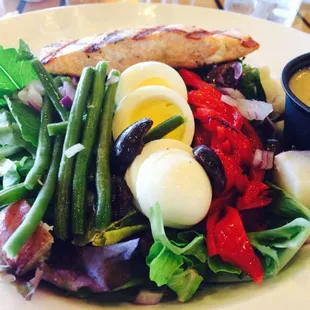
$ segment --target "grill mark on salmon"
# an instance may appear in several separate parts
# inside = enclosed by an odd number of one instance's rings
[[[60,42],[46,47],[42,50],[40,58],[45,67],[50,73],[57,74],[63,74],[79,76],[82,70],[85,66],[94,66],[101,60],[105,60],[109,62],[109,68],[123,71],[130,66],[137,63],[150,60],[163,62],[175,68],[195,68],[203,66],[237,59],[243,57],[259,48],[259,44],[250,37],[243,34],[237,31],[209,31],[193,27],[189,27],[182,25],[171,25],[167,26],[156,26],[133,29],[118,30],[97,35],[74,41],[66,42]]]

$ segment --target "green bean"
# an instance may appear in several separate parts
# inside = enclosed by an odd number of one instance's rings
[[[8,145],[0,147],[0,159],[2,159],[9,156],[16,154],[22,150],[22,148],[17,146],[11,146]]]
[[[90,157],[95,144],[96,135],[94,134],[97,130],[105,92],[105,80],[108,63],[103,62],[99,62],[96,69],[92,93],[92,98],[88,107],[88,110],[86,122],[83,133],[82,142],[85,149],[78,154],[76,162],[73,183],[73,203],[72,226],[72,230],[73,234],[83,234],[85,229],[86,203],[87,179]]]
[[[59,167],[60,160],[62,152],[63,137],[56,137],[53,149],[52,160],[45,182],[38,194],[36,198],[34,203],[19,227],[17,229],[10,237],[3,247],[3,251],[6,253],[9,258],[13,258],[17,256],[19,251],[31,236],[36,229],[40,223],[55,192],[57,180],[57,175]]]
[[[175,115],[177,116],[173,116],[160,124],[148,132],[146,136],[144,138],[144,142],[147,143],[151,141],[160,139],[162,138],[180,126],[184,123],[184,118],[180,115]]]
[[[62,96],[61,95],[52,78],[48,72],[45,69],[41,63],[38,59],[33,59],[31,62],[33,67],[35,70],[48,96],[49,97],[60,116],[63,121],[69,120],[68,119],[68,117],[69,113],[61,103]]]
[[[39,134],[38,148],[37,148],[34,165],[29,172],[24,182],[27,189],[33,189],[37,183],[40,178],[44,176],[44,175],[48,169],[50,162],[51,158],[52,146],[52,142],[50,137],[48,133],[47,126],[52,120],[53,108],[49,99],[47,96],[45,96],[41,112],[41,124]]]
[[[24,198],[28,195],[29,192],[25,186],[24,183],[19,183],[21,184],[14,185],[0,191],[0,206],[7,205]]]
[[[47,126],[48,130],[48,132],[49,136],[64,135],[66,134],[68,123],[68,121],[63,121],[65,122],[53,123],[52,123]]]
[[[82,125],[83,114],[85,110],[89,93],[92,83],[94,68],[88,67],[83,69],[81,77],[70,113],[67,131],[65,137],[63,150],[58,177],[58,183],[57,200],[55,210],[55,220],[54,224],[55,228],[54,231],[56,236],[63,240],[66,240],[68,236],[69,215],[70,211],[69,208],[71,201],[71,194],[75,157],[68,158],[65,154],[66,150],[79,142]]]
[[[47,126],[48,130],[48,132],[49,136],[64,135],[66,134],[67,129],[68,125],[68,121],[62,121],[64,122],[52,123]],[[87,121],[86,120],[85,114],[83,117],[83,122]]]
[[[110,162],[110,155],[112,135],[112,122],[115,105],[115,95],[118,83],[118,82],[108,85],[108,87],[105,96],[99,131],[100,132],[98,146],[96,163],[97,167],[96,176],[96,185],[98,201],[97,203],[96,220],[96,229],[100,231],[108,226],[111,222],[112,217],[111,194],[111,185]],[[112,70],[109,75],[110,78],[114,76],[119,78],[120,74],[117,70]]]

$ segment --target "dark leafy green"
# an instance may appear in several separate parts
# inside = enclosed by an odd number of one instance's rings
[[[20,61],[26,60],[24,61],[30,60],[34,58],[34,56],[31,52],[30,47],[21,39],[19,39],[19,43],[18,54],[17,59]]]
[[[175,241],[170,241],[167,237],[164,228],[160,206],[157,204],[150,209],[150,219],[152,234],[155,242],[152,246],[146,259],[146,262],[150,269],[149,273],[150,279],[160,286],[166,285],[178,295],[178,300],[183,302],[189,300],[197,290],[203,280],[203,278],[194,267],[207,262],[208,256],[204,237],[192,231],[179,233]]]
[[[20,89],[24,87],[28,84],[33,80],[37,79],[37,75],[31,65],[29,60],[21,59],[17,50],[13,48],[4,49],[1,45],[0,47],[0,96],[7,95],[11,95],[15,91]],[[24,44],[21,44],[21,51],[25,58],[25,51],[27,50]]]
[[[256,68],[252,68],[251,66],[244,64],[243,67],[243,75],[240,81],[240,85],[239,89],[244,96],[248,99],[253,99],[261,101],[266,101],[266,96],[265,92],[261,83],[259,70]]]
[[[21,132],[22,136],[24,140],[30,142],[33,146],[38,147],[38,139],[41,121],[40,120],[40,114],[32,109],[28,106],[21,102],[17,100],[12,100],[6,97],[7,102],[10,110]]]

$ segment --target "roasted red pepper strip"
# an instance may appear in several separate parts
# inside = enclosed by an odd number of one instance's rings
[[[257,134],[255,130],[248,120],[244,118],[242,129],[242,132],[247,136],[251,143],[254,151],[257,149],[263,149],[263,144],[261,140]]]
[[[218,138],[223,138],[223,140],[230,140],[233,146],[235,152],[240,155],[241,163],[242,164],[249,166],[252,164],[253,158],[253,152],[252,145],[244,134],[235,128],[231,126],[226,122],[219,118],[213,118],[209,117],[207,122],[204,123],[204,127],[212,132],[216,131],[219,136],[220,131],[222,135]]]
[[[188,93],[188,103],[189,103],[196,106],[203,107],[212,108],[222,112],[222,113],[226,113],[227,109],[227,107],[231,107],[230,106],[226,104],[219,99],[209,94],[209,92],[203,89],[201,90],[193,90],[189,92]]]
[[[215,242],[216,242],[214,232],[215,234],[215,229],[216,225],[220,219],[220,212],[218,211],[213,214],[208,216],[206,223],[206,232],[207,230],[206,239],[207,247],[209,256],[211,257],[217,255],[218,253]]]
[[[209,95],[218,99],[221,99],[222,95],[222,93],[212,86],[206,82],[202,80],[198,74],[192,72],[185,69],[181,69],[180,71],[179,69],[179,73],[183,79],[186,85],[195,89],[203,90],[207,91]]]
[[[211,137],[210,133],[206,131],[203,127],[201,123],[197,122],[195,126],[194,144],[194,146],[203,145],[210,145]]]
[[[243,196],[238,198],[237,203],[237,208],[238,210],[242,210],[258,208],[267,206],[271,202],[272,198],[270,197],[269,196],[269,187],[265,184],[261,182],[257,181],[250,181]]]
[[[195,108],[197,109],[193,112],[194,118],[199,120],[202,122],[208,122],[209,118],[215,118],[223,121],[226,122],[232,127],[234,126],[233,124],[233,120],[232,118],[227,116],[226,114],[219,110],[220,111],[214,110],[216,109],[204,108]]]
[[[208,214],[211,215],[223,209],[228,205],[233,205],[235,201],[237,195],[237,191],[234,189],[232,189],[223,193],[218,197],[212,200]]]
[[[263,267],[259,259],[256,255],[250,243],[243,226],[241,218],[238,211],[231,207],[226,207],[225,211],[225,215],[215,226],[210,238],[207,235],[207,240],[213,238],[215,246],[215,251],[211,254],[217,253],[221,256],[222,260],[231,264],[241,269],[253,279],[257,284],[262,283],[264,275]],[[216,215],[214,215],[214,220],[216,219]]]

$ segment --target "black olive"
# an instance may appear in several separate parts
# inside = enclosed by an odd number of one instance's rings
[[[153,124],[152,120],[148,118],[144,118],[131,125],[122,132],[115,142],[112,149],[112,164],[115,169],[119,172],[123,173],[131,164],[134,160],[141,152],[144,146],[143,140],[145,136],[151,128]]]
[[[193,153],[196,159],[201,165],[209,176],[213,190],[216,194],[220,194],[224,191],[226,184],[226,177],[223,165],[221,161],[217,155],[214,150],[205,145],[199,145],[193,149]]]

